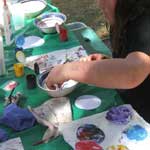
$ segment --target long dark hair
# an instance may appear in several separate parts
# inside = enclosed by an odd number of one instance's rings
[[[146,14],[150,14],[150,0],[117,0],[117,2],[115,10],[115,22],[113,26],[111,27],[112,37],[112,47],[114,52],[124,57],[123,54],[125,49],[125,45],[124,43],[126,40],[126,26],[132,21],[133,21],[142,15]]]

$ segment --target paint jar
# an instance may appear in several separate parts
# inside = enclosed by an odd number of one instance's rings
[[[16,77],[20,77],[24,75],[24,65],[21,63],[18,63],[14,64],[14,72]]]
[[[26,77],[27,88],[29,89],[33,89],[36,88],[36,76],[33,74],[28,74]]]
[[[68,36],[67,29],[66,29],[62,27],[60,27],[60,34],[59,32],[60,40],[63,41],[67,41],[68,40]]]

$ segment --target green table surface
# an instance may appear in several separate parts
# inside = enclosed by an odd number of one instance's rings
[[[35,55],[49,52],[66,48],[70,48],[78,45],[82,45],[86,49],[88,54],[98,52],[100,52],[107,55],[111,55],[111,52],[105,45],[102,41],[90,27],[86,27],[75,31],[68,31],[68,41],[64,42],[60,42],[58,34],[45,34],[41,32],[30,23],[24,31],[26,36],[31,35],[36,35],[44,38],[46,42],[43,46],[25,50],[26,56]],[[106,89],[93,86],[84,84],[79,84],[75,90],[70,94],[68,96],[70,99],[72,110],[72,115],[74,120],[87,116],[98,113],[102,112],[109,109],[110,107],[119,105],[123,103],[121,99],[116,91],[112,89]],[[33,143],[40,140],[45,132],[46,128],[38,124],[35,125],[35,126],[29,129],[25,130],[21,132],[15,132],[11,129],[7,127],[0,125],[0,128],[4,128],[8,131],[10,138],[17,137],[17,136],[21,137],[22,142],[25,150],[70,150],[72,149],[64,140],[62,136],[61,136],[47,143],[36,146],[32,146]],[[19,91],[24,94],[27,98],[27,100],[23,102],[22,107],[26,107],[28,104],[34,107],[38,106],[50,98],[46,92],[41,91],[38,87],[32,90],[27,89],[26,82],[26,75],[34,72],[26,67],[25,69],[25,73],[23,77],[19,78],[14,77],[13,71],[10,71],[6,76],[0,77],[0,114],[2,115],[3,110],[4,106],[4,102],[3,97],[10,94],[2,89],[8,80],[14,80],[20,83],[15,90],[14,94]],[[85,95],[85,94],[98,96],[102,101],[101,106],[96,109],[88,111],[79,109],[75,107],[74,102],[78,96]],[[5,55],[10,68],[15,61],[14,54],[15,45],[14,44],[8,47],[5,46],[5,53],[9,53]]]

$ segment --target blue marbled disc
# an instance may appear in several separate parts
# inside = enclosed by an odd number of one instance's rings
[[[145,139],[148,135],[147,131],[145,130],[146,129],[139,125],[135,125],[130,127],[125,131],[124,132],[126,135],[128,139],[133,140],[140,141]]]

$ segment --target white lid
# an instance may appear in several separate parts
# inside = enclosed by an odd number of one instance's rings
[[[101,105],[101,99],[93,95],[84,95],[79,97],[78,97],[75,102],[75,106],[79,108],[80,109],[90,110],[95,109]]]

